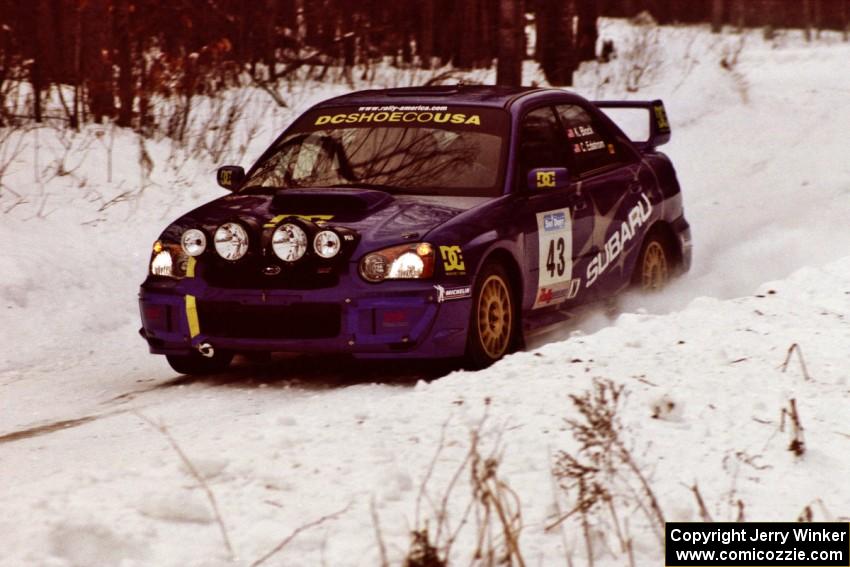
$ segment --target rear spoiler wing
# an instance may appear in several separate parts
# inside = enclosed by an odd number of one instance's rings
[[[640,150],[648,150],[669,142],[671,135],[671,130],[663,102],[659,99],[649,101],[594,101],[593,104],[604,111],[606,109],[623,109],[646,110],[648,115],[648,138],[644,140],[632,140]]]

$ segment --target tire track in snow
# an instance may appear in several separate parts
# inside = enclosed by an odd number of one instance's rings
[[[4,444],[49,434],[55,432],[69,429],[81,426],[99,419],[129,412],[130,410],[116,410],[108,412],[86,416],[79,418],[56,421],[0,435],[0,444]]]

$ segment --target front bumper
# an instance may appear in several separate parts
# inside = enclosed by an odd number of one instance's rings
[[[141,287],[139,298],[143,326],[139,333],[147,340],[151,353],[184,355],[205,342],[216,348],[239,352],[256,351],[304,353],[348,353],[360,358],[446,358],[463,356],[471,307],[470,298],[444,300],[432,282],[386,282],[376,285],[357,283],[316,290],[294,290],[226,289],[210,287],[197,277],[177,281],[149,278]]]

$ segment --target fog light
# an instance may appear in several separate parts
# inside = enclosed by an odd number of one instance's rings
[[[378,254],[370,254],[363,260],[362,267],[362,273],[365,278],[370,281],[381,281],[386,277],[387,271],[387,263],[386,258]]]

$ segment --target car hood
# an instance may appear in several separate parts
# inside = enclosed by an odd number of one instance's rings
[[[462,197],[411,195],[392,195],[386,192],[366,189],[332,189],[289,190],[280,191],[275,194],[230,194],[203,205],[181,217],[166,230],[162,237],[177,239],[184,229],[201,226],[210,233],[223,222],[240,220],[257,230],[265,224],[287,216],[296,216],[322,222],[329,226],[347,227],[359,233],[362,246],[373,247],[420,239],[433,229],[467,210],[491,200],[486,197]]]

